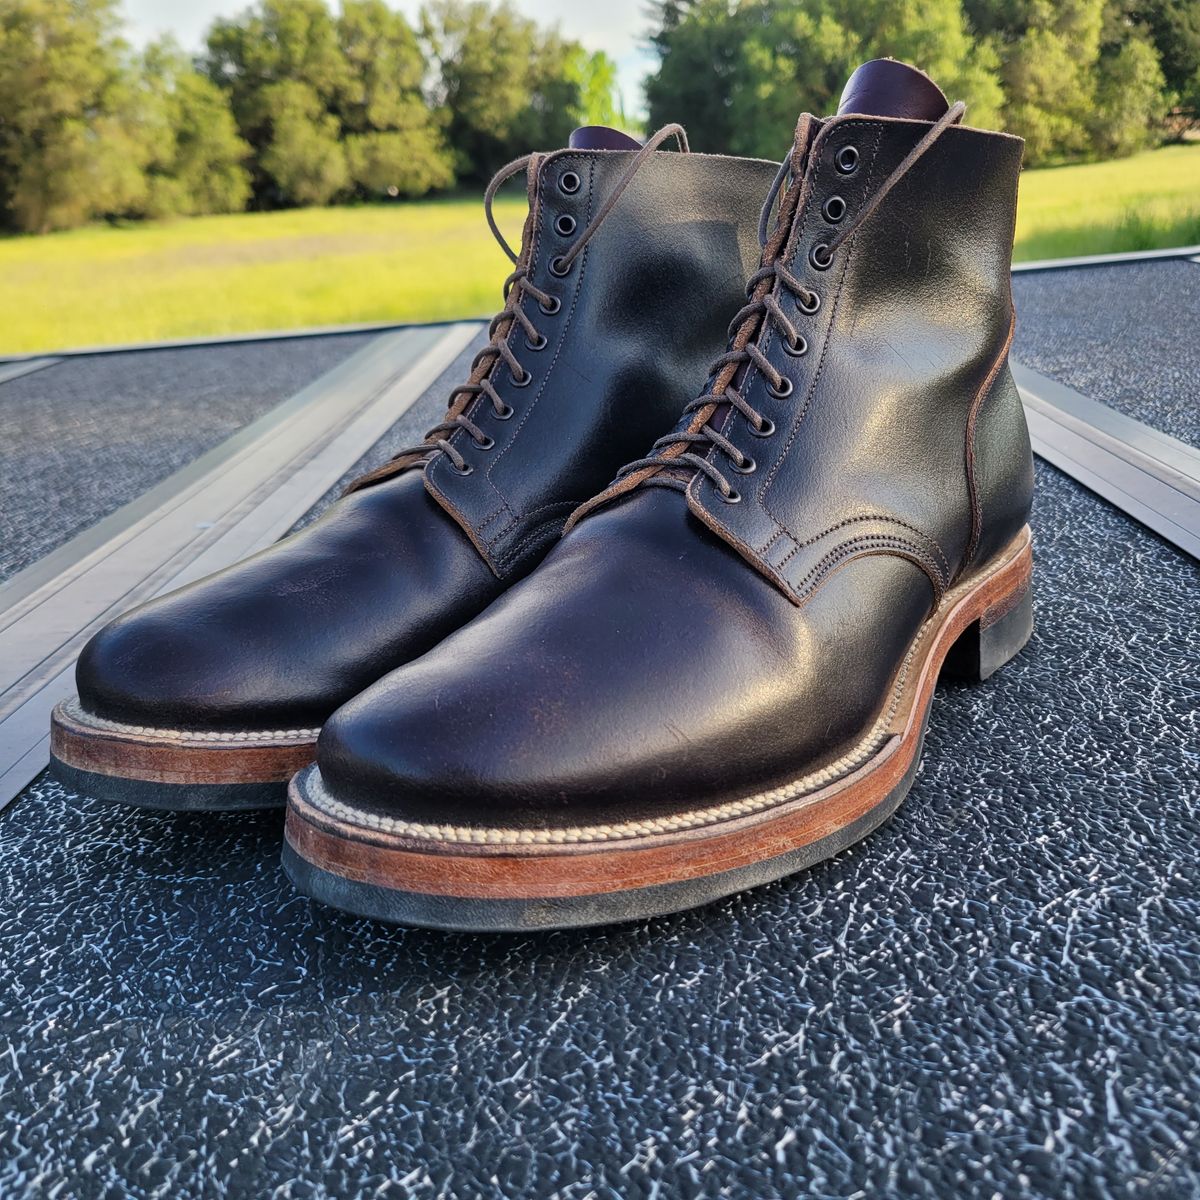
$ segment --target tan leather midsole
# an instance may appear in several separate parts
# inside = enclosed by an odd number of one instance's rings
[[[169,729],[127,725],[88,714],[75,699],[58,704],[54,711],[51,728],[51,752],[55,758],[76,769],[122,778],[167,784],[283,783],[314,759],[318,729],[219,732]]]

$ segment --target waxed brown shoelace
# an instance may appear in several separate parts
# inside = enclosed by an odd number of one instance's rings
[[[709,375],[714,387],[689,403],[684,414],[699,414],[691,429],[668,434],[654,442],[649,455],[623,466],[610,492],[631,474],[644,472],[631,486],[652,482],[683,488],[687,481],[678,468],[691,468],[708,476],[724,499],[735,504],[741,497],[722,470],[708,456],[714,448],[724,454],[734,472],[748,474],[756,464],[711,423],[713,415],[722,408],[736,409],[759,436],[769,436],[775,427],[745,399],[746,373],[757,368],[775,397],[789,396],[793,385],[764,355],[757,343],[764,321],[774,322],[793,356],[805,353],[808,346],[800,330],[783,310],[777,297],[781,288],[795,296],[801,313],[816,314],[821,298],[786,269],[780,256],[788,224],[803,204],[806,179],[795,182],[782,199],[774,236],[766,238],[769,215],[790,172],[794,171],[797,160],[807,153],[810,121],[802,119],[797,149],[785,159],[764,205],[760,228],[760,242],[764,244],[763,264],[747,283],[748,303],[735,315],[728,330],[732,348],[715,360]],[[825,263],[870,218],[890,192],[951,125],[959,122],[966,109],[962,101],[951,106],[903,159],[854,218],[831,240],[821,246]],[[691,448],[705,446],[701,454]]]
[[[526,296],[549,316],[561,308],[561,300],[535,285],[529,277],[529,255],[532,239],[533,183],[545,155],[533,154],[514,160],[497,171],[484,193],[485,217],[494,237],[515,267],[503,284],[504,308],[492,318],[488,328],[489,340],[472,361],[468,381],[456,387],[450,395],[446,419],[428,431],[421,442],[398,452],[387,465],[350,485],[349,491],[412,466],[423,465],[439,454],[445,454],[456,472],[467,476],[473,469],[450,439],[461,428],[480,450],[490,449],[495,443],[465,412],[477,395],[487,395],[496,418],[507,419],[513,411],[496,390],[492,377],[499,364],[504,362],[518,386],[531,378],[511,348],[508,335],[519,326],[531,348],[541,349],[547,342],[521,304]],[[682,153],[690,152],[685,130],[679,124],[668,124],[657,131],[636,153],[592,219],[567,250],[554,261],[559,272],[564,276],[603,224],[648,157],[670,138],[675,138]],[[494,216],[494,200],[501,186],[524,170],[530,182],[530,213],[523,230],[521,253],[514,251],[500,230]]]

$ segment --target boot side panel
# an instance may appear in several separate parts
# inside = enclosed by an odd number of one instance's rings
[[[854,235],[828,261],[814,260],[813,249],[835,237],[838,225],[827,213],[831,194],[845,199],[846,220],[867,205],[928,129],[919,123],[853,118],[829,124],[814,147],[811,189],[789,250],[788,268],[821,302],[815,314],[803,312],[795,295],[784,295],[781,306],[809,344],[803,357],[790,357],[777,331],[769,332],[760,345],[790,386],[778,397],[759,372],[747,392],[747,399],[779,432],[767,442],[747,435],[746,421],[731,418],[725,433],[759,465],[737,505],[728,505],[709,481],[696,478],[690,491],[709,524],[801,603],[826,563],[859,553],[900,553],[927,570],[935,599],[966,563],[971,544],[972,502],[965,458],[971,416],[1003,367],[1011,325],[1010,266],[1015,189],[1022,151],[1019,139],[952,127],[890,190]],[[849,147],[854,170],[841,171]]]
[[[1005,547],[1028,521],[1032,503],[1033,485],[1033,465],[1029,434],[1023,406],[1011,372],[1006,363],[978,409],[968,450],[968,473],[973,485],[973,522],[967,564],[971,567],[984,565]]]

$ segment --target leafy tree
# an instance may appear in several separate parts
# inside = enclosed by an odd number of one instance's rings
[[[261,155],[261,166],[286,202],[304,205],[326,205],[348,185],[350,177],[345,150],[339,140],[338,120],[326,111],[315,89],[299,81],[287,80],[264,88],[259,98],[271,129],[270,139]]]
[[[1003,98],[997,76],[998,58],[992,46],[974,41],[959,0],[806,0],[801,4],[776,0],[745,0],[735,5],[719,0],[672,0],[658,6],[662,25],[653,40],[662,63],[647,85],[651,124],[684,118],[696,144],[711,150],[776,157],[800,111],[833,112],[849,74],[862,60],[889,55],[917,63],[931,73],[954,97],[967,99],[974,123],[991,124],[998,118]]]
[[[166,39],[146,47],[141,66],[141,81],[144,91],[140,110],[149,145],[145,216],[190,215],[241,211],[250,195],[249,175],[244,165],[251,149],[239,136],[225,96],[209,79],[196,71],[174,42]]]
[[[506,4],[492,11],[485,3],[466,3],[461,0],[437,0],[422,12],[422,27],[437,74],[438,98],[447,119],[448,136],[459,172],[484,178],[515,153],[517,126],[529,108],[536,48],[536,26]]]
[[[647,88],[651,123],[685,118],[695,143],[703,148],[762,155],[779,154],[782,135],[800,110],[832,112],[849,71],[865,59],[891,55],[927,69],[952,98],[966,100],[971,124],[1012,129],[1025,137],[1028,163],[1131,152],[1155,140],[1166,104],[1151,9],[1155,19],[1187,34],[1197,0],[663,0],[655,6],[659,27],[652,39],[661,61]],[[1192,60],[1184,53],[1178,68],[1186,71]]]
[[[534,24],[527,78],[528,93],[511,126],[504,160],[526,153],[531,149],[555,149],[566,144],[573,129],[591,120],[586,110],[581,68],[588,55],[578,43],[563,38],[554,30],[542,32]]]
[[[994,14],[991,26],[998,31],[1002,49],[1006,123],[1026,139],[1026,161],[1031,164],[1130,153],[1151,144],[1161,136],[1161,119],[1167,107],[1162,69],[1150,32],[1116,0],[1027,0],[1018,8],[1001,9],[1006,25]]]
[[[1028,7],[1026,28],[1006,50],[1003,73],[1007,102],[1005,115],[1008,126],[1026,138],[1026,161],[1035,164],[1058,158],[1084,156],[1089,149],[1094,105],[1095,69],[1100,53],[1104,0],[1033,0]]]
[[[1096,97],[1091,126],[1092,147],[1101,154],[1112,157],[1129,154],[1145,148],[1158,138],[1164,107],[1163,99],[1165,82],[1158,54],[1149,35],[1141,28],[1133,28],[1126,38],[1101,55],[1096,80]]]
[[[413,30],[400,14],[390,10],[382,0],[345,0],[338,22],[338,41],[347,62],[347,74],[332,103],[340,120],[350,177],[362,194],[417,196],[453,183],[451,160],[439,121],[431,114],[422,94],[426,64]]]
[[[938,83],[952,100],[963,99],[968,105],[967,121],[976,127],[993,128],[1000,123],[1004,97],[999,76],[1000,58],[990,41],[976,39],[969,25],[961,0],[869,0],[865,5],[845,0],[838,7],[838,18],[846,28],[864,30],[858,61],[871,57],[890,56],[919,65]],[[852,71],[856,61],[846,65]]]
[[[506,2],[493,8],[482,0],[435,0],[423,10],[422,29],[436,73],[436,100],[445,116],[447,132],[459,172],[474,179],[486,178],[505,162],[532,149],[550,149],[563,145],[576,125],[595,119],[611,119],[615,69],[606,56],[586,56],[579,45],[552,32],[544,32]],[[600,96],[607,83],[608,97]]]
[[[617,126],[626,124],[623,104],[620,98],[616,63],[604,52],[588,52],[581,46],[573,45],[566,56],[565,71],[578,96],[578,108],[575,115],[579,124],[595,124]]]
[[[5,0],[0,6],[0,213],[5,224],[20,231],[39,232],[74,226],[97,217],[134,211],[144,200],[146,184],[143,168],[149,154],[135,118],[136,91],[130,78],[127,46],[116,36],[117,22],[112,0]]]
[[[234,115],[244,136],[257,150],[267,143],[271,135],[271,104],[263,93],[277,83],[302,82],[324,100],[347,84],[347,65],[338,43],[336,24],[324,0],[264,0],[236,18],[218,19],[209,30],[204,66],[209,77],[229,94]]]
[[[235,18],[216,20],[208,35],[204,67],[209,77],[227,93],[240,133],[253,149],[255,162],[254,191],[260,203],[325,203],[349,182],[344,152],[338,143],[339,123],[326,112],[334,97],[350,84],[347,62],[338,41],[336,24],[324,0],[261,0],[260,5]]]
[[[415,196],[453,182],[450,158],[438,123],[420,93],[426,68],[415,35],[403,17],[380,0],[347,0],[336,19],[323,0],[261,0],[259,6],[234,19],[218,21],[209,32],[205,65],[210,77],[228,92],[241,134],[253,146],[258,169],[254,188],[260,203],[323,203],[352,194]]]
[[[650,40],[660,59],[657,71],[647,79],[645,87],[649,127],[656,128],[673,121],[685,121],[697,147],[712,152],[730,152],[739,141],[731,104],[740,75],[747,65],[763,65],[746,62],[745,48],[752,18],[749,5],[731,5],[728,0],[667,0],[656,5],[654,11],[658,27]]]
[[[1135,0],[1128,13],[1129,19],[1148,30],[1160,60],[1160,64],[1167,87],[1178,94],[1185,95],[1195,88],[1195,103],[1200,103],[1200,4],[1193,0]]]

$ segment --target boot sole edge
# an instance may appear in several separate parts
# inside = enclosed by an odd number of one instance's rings
[[[285,803],[287,780],[316,757],[316,730],[214,733],[209,731],[150,729],[97,718],[83,711],[76,698],[56,705],[51,718],[50,773],[66,786],[96,798],[137,807],[170,811],[218,811],[278,807]]]

